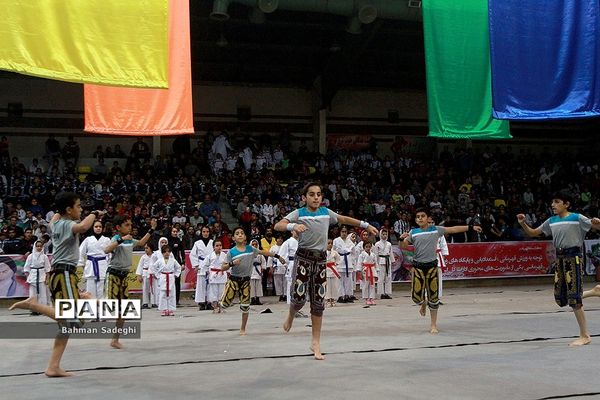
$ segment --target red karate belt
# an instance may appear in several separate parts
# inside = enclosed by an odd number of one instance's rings
[[[225,272],[222,269],[218,268],[210,268],[210,271],[215,272],[222,275]]]
[[[166,291],[166,296],[169,297],[170,293],[170,275],[174,273],[172,272],[160,272],[165,275],[166,275],[166,281],[167,279],[166,286],[167,286]]]
[[[153,274],[151,274],[149,275],[150,283],[150,290],[153,291]],[[143,268],[143,270],[147,271],[150,268]]]
[[[375,278],[373,268],[374,270],[375,264],[373,263],[363,263],[363,267],[365,271],[365,276],[366,280],[370,282],[371,286],[375,284]]]
[[[336,263],[334,262],[330,262],[326,264],[326,267],[332,271],[335,276],[339,279],[341,278],[340,274],[337,271],[335,267]]]

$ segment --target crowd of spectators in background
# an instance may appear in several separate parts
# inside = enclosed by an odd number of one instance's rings
[[[424,156],[404,151],[401,140],[396,140],[392,146],[393,155],[379,156],[376,143],[367,149],[353,152],[332,149],[325,155],[313,152],[305,141],[292,153],[288,132],[277,137],[277,142],[270,136],[255,138],[238,133],[233,134],[209,132],[205,135],[175,139],[171,155],[153,157],[148,145],[140,137],[126,155],[117,143],[113,148],[98,146],[92,155],[98,162],[85,173],[81,173],[79,145],[71,136],[62,147],[56,138],[50,136],[39,156],[26,166],[17,157],[10,157],[7,138],[0,139],[0,246],[4,253],[27,254],[37,238],[49,240],[48,222],[53,215],[55,195],[62,190],[80,193],[82,206],[86,212],[96,209],[105,209],[106,235],[112,234],[111,218],[120,213],[132,217],[135,235],[148,229],[150,218],[157,218],[159,226],[155,237],[177,235],[188,250],[199,237],[201,225],[209,225],[213,236],[223,240],[225,249],[232,244],[230,230],[222,215],[229,214],[247,230],[249,240],[272,233],[272,225],[301,204],[300,189],[308,180],[323,183],[324,204],[333,210],[390,229],[393,240],[414,226],[414,211],[420,207],[430,208],[436,224],[448,226],[475,223],[483,227],[483,232],[453,235],[450,242],[524,240],[523,234],[516,220],[516,213],[525,213],[529,226],[536,227],[551,215],[549,201],[553,192],[567,188],[577,200],[573,208],[591,217],[599,215],[600,174],[597,159],[547,148],[535,153],[531,150],[512,151],[511,146],[486,147],[479,152],[466,147],[450,151],[447,147]],[[117,159],[109,166],[103,161],[108,158]]]

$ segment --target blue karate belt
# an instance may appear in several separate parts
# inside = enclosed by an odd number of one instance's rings
[[[87,256],[87,260],[91,261],[92,263],[94,273],[95,277],[95,281],[97,282],[100,280],[99,269],[99,261],[106,260],[106,256],[102,257],[99,257]]]
[[[346,253],[339,253],[341,254],[339,255],[344,257],[345,269],[345,274],[347,278],[349,275],[349,265],[348,256],[351,254],[348,252]]]

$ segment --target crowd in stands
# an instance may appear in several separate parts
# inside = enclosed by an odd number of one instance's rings
[[[201,226],[210,225],[213,236],[222,238],[225,248],[231,245],[231,227],[224,223],[220,204],[227,204],[228,210],[248,232],[249,239],[262,237],[272,225],[301,204],[300,189],[308,180],[323,183],[324,205],[335,211],[390,229],[393,240],[414,226],[414,212],[419,207],[430,208],[436,224],[450,226],[473,222],[482,226],[484,232],[454,235],[450,242],[524,240],[523,233],[516,221],[516,214],[523,212],[529,225],[536,227],[552,214],[549,205],[552,192],[567,188],[577,200],[573,209],[592,217],[599,215],[600,174],[597,159],[545,148],[539,154],[529,150],[513,151],[510,146],[487,147],[481,151],[462,148],[451,151],[447,148],[426,155],[408,154],[399,139],[392,146],[393,156],[378,157],[376,144],[359,152],[331,149],[326,156],[311,152],[304,141],[295,152],[290,151],[289,134],[281,134],[275,144],[270,136],[255,138],[238,134],[210,133],[203,136],[179,138],[173,144],[173,152],[166,156],[153,157],[149,147],[140,137],[127,155],[117,143],[114,148],[98,146],[92,156],[98,161],[84,176],[78,168],[79,146],[71,136],[63,146],[51,135],[46,143],[44,153],[27,165],[10,156],[7,138],[0,139],[0,245],[4,253],[27,254],[37,238],[49,240],[48,222],[53,214],[55,195],[62,190],[79,193],[85,213],[97,209],[105,209],[106,235],[112,234],[111,218],[118,214],[130,215],[134,225],[134,236],[149,229],[150,218],[157,218],[159,227],[155,237],[170,236],[173,227],[177,228],[177,235],[187,250],[198,240]],[[103,163],[108,157],[122,159],[108,166]]]

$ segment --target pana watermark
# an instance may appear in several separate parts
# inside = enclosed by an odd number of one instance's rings
[[[70,319],[91,319],[114,320],[118,319],[131,320],[140,320],[142,315],[141,308],[141,299],[135,299],[118,300],[114,299],[59,299],[55,301],[55,317],[57,320]]]

